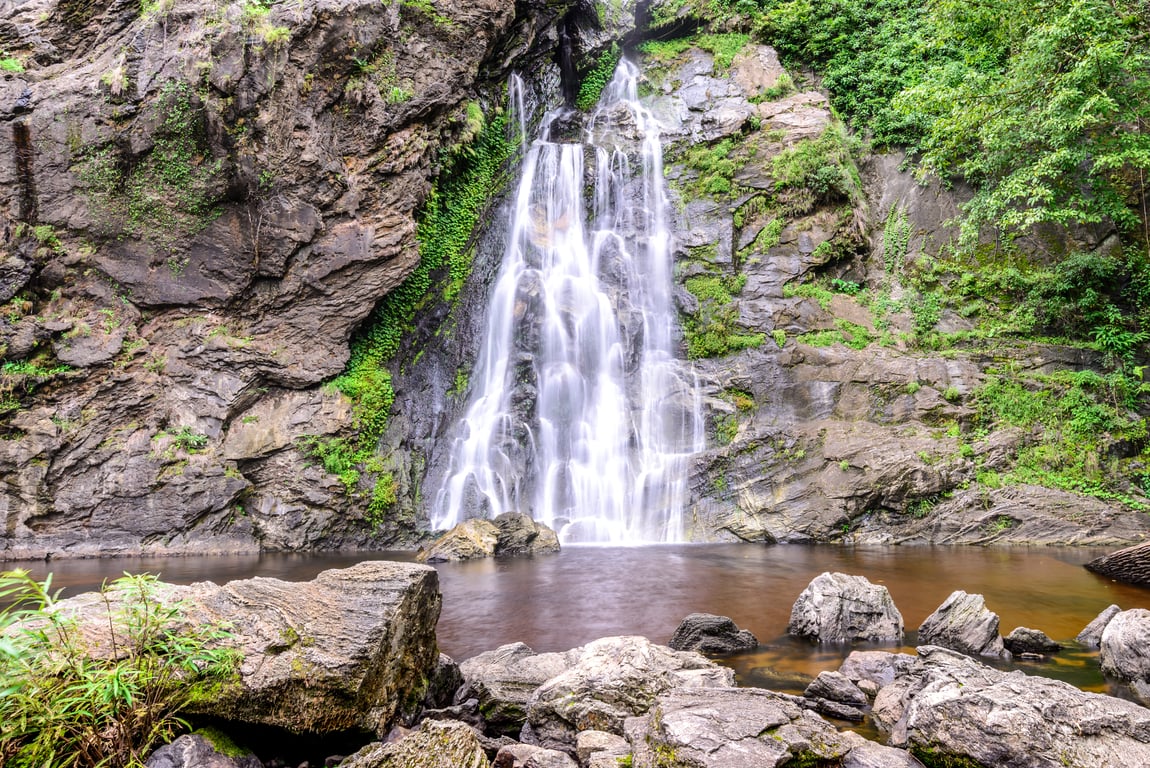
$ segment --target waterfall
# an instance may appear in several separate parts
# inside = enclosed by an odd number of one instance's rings
[[[434,529],[448,528],[469,517],[520,511],[557,530],[565,543],[681,542],[689,456],[703,447],[701,409],[692,373],[674,355],[676,315],[672,299],[670,236],[658,124],[637,98],[637,67],[623,60],[590,119],[581,144],[552,141],[561,112],[549,113],[526,155],[508,224],[504,259],[489,301],[487,333],[471,381],[471,399],[453,445],[451,464],[433,505],[431,520]],[[587,215],[584,189],[593,184]],[[594,172],[587,175],[586,160],[594,163]],[[512,82],[512,103],[520,84]]]

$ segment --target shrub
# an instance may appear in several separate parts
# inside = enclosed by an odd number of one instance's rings
[[[125,576],[101,588],[108,633],[107,644],[98,648],[82,633],[75,615],[64,609],[50,591],[50,579],[37,583],[23,569],[0,574],[0,599],[9,604],[0,611],[0,764],[16,768],[137,768],[154,747],[171,739],[185,725],[178,713],[194,699],[233,675],[238,659],[235,651],[214,647],[229,634],[220,627],[187,625],[181,604],[162,601],[157,580],[151,575]]]

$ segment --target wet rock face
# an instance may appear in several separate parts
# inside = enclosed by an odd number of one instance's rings
[[[1150,691],[1150,612],[1142,608],[1116,613],[1107,624],[1101,636],[1099,660],[1104,673],[1125,681],[1137,684],[1136,688],[1145,699]]]
[[[982,595],[966,593],[957,589],[919,627],[919,642],[925,645],[938,645],[973,655],[1001,657],[1009,656],[999,632],[999,616],[987,609]]]
[[[240,4],[178,3],[143,13],[125,2],[83,13],[55,13],[48,1],[0,9],[6,50],[24,61],[25,72],[0,77],[0,122],[14,126],[34,152],[0,152],[0,297],[20,301],[0,321],[0,343],[8,360],[29,361],[33,374],[19,374],[20,408],[0,413],[8,439],[0,447],[0,470],[7,479],[0,508],[0,557],[315,549],[409,543],[419,525],[407,508],[380,527],[365,520],[366,488],[348,488],[300,445],[302,436],[339,436],[354,423],[346,400],[318,385],[344,369],[349,338],[383,296],[396,288],[420,260],[414,224],[443,150],[463,138],[468,101],[481,101],[490,112],[506,74],[515,67],[548,76],[557,23],[569,3],[436,2],[433,12],[416,4],[328,0],[299,7],[275,6],[257,19]],[[60,362],[72,370],[44,374]]]
[[[821,642],[877,642],[900,643],[903,635],[903,620],[886,587],[872,584],[863,577],[837,573],[824,573],[814,579],[800,595],[793,606],[787,629],[788,634]]]

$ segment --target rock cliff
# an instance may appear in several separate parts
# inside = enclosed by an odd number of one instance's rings
[[[1090,394],[1103,385],[1056,376],[1106,368],[1100,354],[1085,347],[1003,340],[978,324],[980,308],[953,312],[938,296],[963,287],[932,266],[946,255],[963,190],[918,184],[896,155],[871,156],[837,119],[813,79],[783,70],[773,49],[704,19],[690,3],[407,0],[290,2],[170,0],[97,4],[36,0],[0,11],[0,139],[13,147],[0,156],[0,337],[5,362],[0,376],[0,557],[411,546],[421,539],[482,334],[486,292],[501,253],[501,184],[514,162],[498,164],[458,239],[459,258],[432,263],[419,234],[435,184],[453,184],[488,128],[508,122],[507,81],[513,70],[525,74],[525,120],[567,99],[621,48],[642,62],[649,104],[665,127],[666,174],[676,206],[676,273],[684,355],[692,358],[702,383],[709,437],[691,472],[690,536],[699,540],[989,543],[1125,543],[1150,533],[1136,483],[1117,489],[1091,477],[1136,477],[1139,446],[1111,430],[1097,433],[1079,474],[1012,473],[1022,457],[1051,446],[1040,420],[992,419],[987,387],[1024,378],[1023,391],[1048,386]],[[373,412],[326,383],[346,370],[356,342],[386,336]],[[1060,246],[1105,255],[1117,239],[1101,226],[1061,237]],[[388,315],[386,299],[406,300],[407,314]],[[1050,246],[1049,232],[1026,247]]]

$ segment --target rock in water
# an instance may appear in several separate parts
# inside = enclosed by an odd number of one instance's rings
[[[517,513],[504,513],[491,521],[478,518],[470,518],[457,525],[418,554],[418,560],[432,563],[501,556],[512,556],[557,553],[560,548],[558,537],[553,530],[525,515]]]
[[[478,518],[471,518],[457,525],[437,539],[427,548],[420,551],[417,557],[421,562],[436,563],[490,557],[494,557],[499,540],[499,529],[490,521]]]
[[[1145,542],[1095,559],[1085,564],[1087,569],[1100,575],[1122,582],[1141,585],[1150,585],[1150,542]]]
[[[262,763],[255,755],[236,756],[220,753],[207,738],[198,734],[184,734],[171,743],[156,750],[145,763],[146,768],[264,768]]]
[[[499,531],[495,554],[499,556],[510,556],[544,554],[558,552],[560,548],[558,536],[552,529],[521,513],[507,512],[498,516],[492,521]]]
[[[695,652],[681,652],[653,644],[644,637],[614,637],[597,640],[571,652],[576,660],[572,667],[539,687],[528,702],[528,726],[524,728],[523,740],[575,755],[577,733],[584,730],[599,730],[621,735],[625,718],[645,713],[657,695],[675,688],[726,688],[734,685],[733,671],[717,665]]]
[[[1004,657],[1009,656],[999,632],[999,616],[987,609],[982,595],[956,590],[919,627],[919,643],[937,645],[974,655]]]
[[[935,646],[919,646],[920,659],[910,671],[880,692],[874,712],[884,711],[880,725],[890,732],[890,744],[921,754],[929,765],[953,765],[1010,766],[1014,768],[1094,768],[1150,765],[1150,711],[1134,703],[1104,695],[1080,691],[1069,684],[1016,671],[1008,673],[995,670],[959,653]]]
[[[1105,609],[1078,634],[1075,639],[1084,646],[1096,648],[1100,646],[1102,635],[1110,620],[1122,610],[1118,605],[1112,604]]]
[[[1150,689],[1150,611],[1142,608],[1118,612],[1108,623],[1101,637],[1100,662],[1102,671],[1106,674],[1134,684],[1144,698]]]
[[[1053,640],[1042,631],[1023,627],[1016,627],[1004,640],[1004,644],[1007,650],[1014,654],[1046,654],[1055,653],[1061,650],[1061,645]]]
[[[341,763],[341,768],[487,768],[489,764],[476,732],[464,723],[449,721],[428,721],[423,722],[416,731],[395,742],[370,744]]]
[[[793,606],[787,630],[789,634],[822,642],[901,642],[903,635],[903,620],[886,587],[872,584],[865,577],[826,572],[814,579],[800,595]]]
[[[752,650],[758,646],[757,638],[747,630],[741,630],[730,617],[701,613],[692,613],[685,618],[675,631],[668,644],[671,649],[683,651],[696,651],[709,654],[727,654],[747,650]]]

